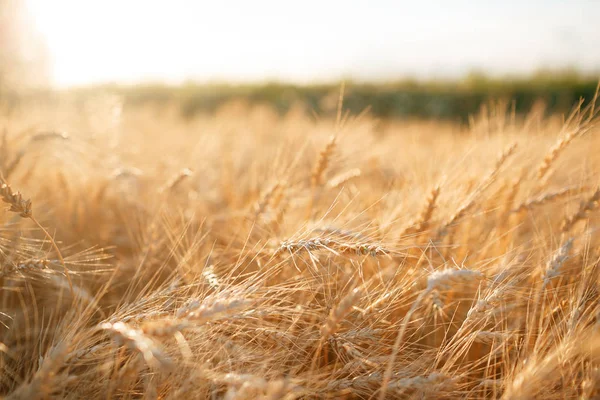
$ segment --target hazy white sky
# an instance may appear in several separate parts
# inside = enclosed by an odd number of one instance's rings
[[[573,66],[586,70],[600,70],[600,0],[463,1],[319,0],[287,1],[265,0],[214,0],[210,1],[162,0],[27,0],[39,31],[45,36],[53,58],[55,83],[64,86],[103,82],[184,81],[190,79],[202,81],[215,80],[251,81],[269,79],[303,82],[347,78],[375,80],[404,77],[443,77],[460,75],[475,68],[494,74],[525,73],[543,67],[554,68]]]

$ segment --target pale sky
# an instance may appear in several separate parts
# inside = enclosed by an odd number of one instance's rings
[[[469,1],[315,0],[292,1],[260,0],[215,0],[211,1],[159,0],[27,0],[38,29],[45,37],[52,55],[54,81],[59,87],[106,82],[131,83],[163,81],[173,83],[189,80],[206,81],[245,81],[278,80],[302,83],[343,79],[382,80],[410,76],[419,78],[456,77],[478,68],[491,74],[528,73],[540,68],[557,68],[573,66],[583,70],[600,70],[600,1],[592,0]]]

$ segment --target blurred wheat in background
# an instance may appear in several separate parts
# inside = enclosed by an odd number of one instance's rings
[[[0,289],[0,397],[8,399],[93,398],[196,399],[594,399],[600,397],[600,140],[597,90],[566,113],[537,104],[518,111],[511,101],[484,101],[464,119],[393,118],[378,111],[349,112],[359,97],[350,85],[328,92],[323,110],[297,100],[284,107],[245,94],[186,113],[182,97],[136,103],[130,91],[95,89],[88,92],[17,91],[7,84],[0,96]]]

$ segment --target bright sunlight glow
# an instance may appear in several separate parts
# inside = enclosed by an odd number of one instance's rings
[[[565,2],[552,0],[476,2],[462,1],[403,1],[382,0],[370,2],[348,0],[285,2],[270,0],[238,1],[189,1],[183,0],[161,1],[128,0],[124,1],[28,0],[28,5],[39,31],[46,39],[52,58],[54,83],[60,87],[105,82],[134,83],[148,81],[177,83],[187,80],[253,81],[271,79],[304,82],[345,78],[381,80],[406,76],[423,77],[443,77],[460,75],[474,68],[493,73],[526,73],[543,67],[558,68],[572,66],[582,69],[599,69],[600,63],[597,40],[600,36],[600,2],[585,0]]]

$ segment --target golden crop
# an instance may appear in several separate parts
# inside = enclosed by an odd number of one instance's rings
[[[20,107],[0,117],[5,134],[0,145],[3,208],[0,212],[0,394],[8,399],[83,398],[211,399],[298,398],[417,398],[592,399],[600,395],[600,139],[593,106],[578,108],[566,119],[534,112],[520,118],[497,107],[474,118],[468,128],[441,122],[380,121],[366,115],[319,118],[296,108],[281,117],[267,107],[232,103],[211,114],[184,121],[169,109],[121,109],[119,103],[99,103],[83,108],[68,104]]]

